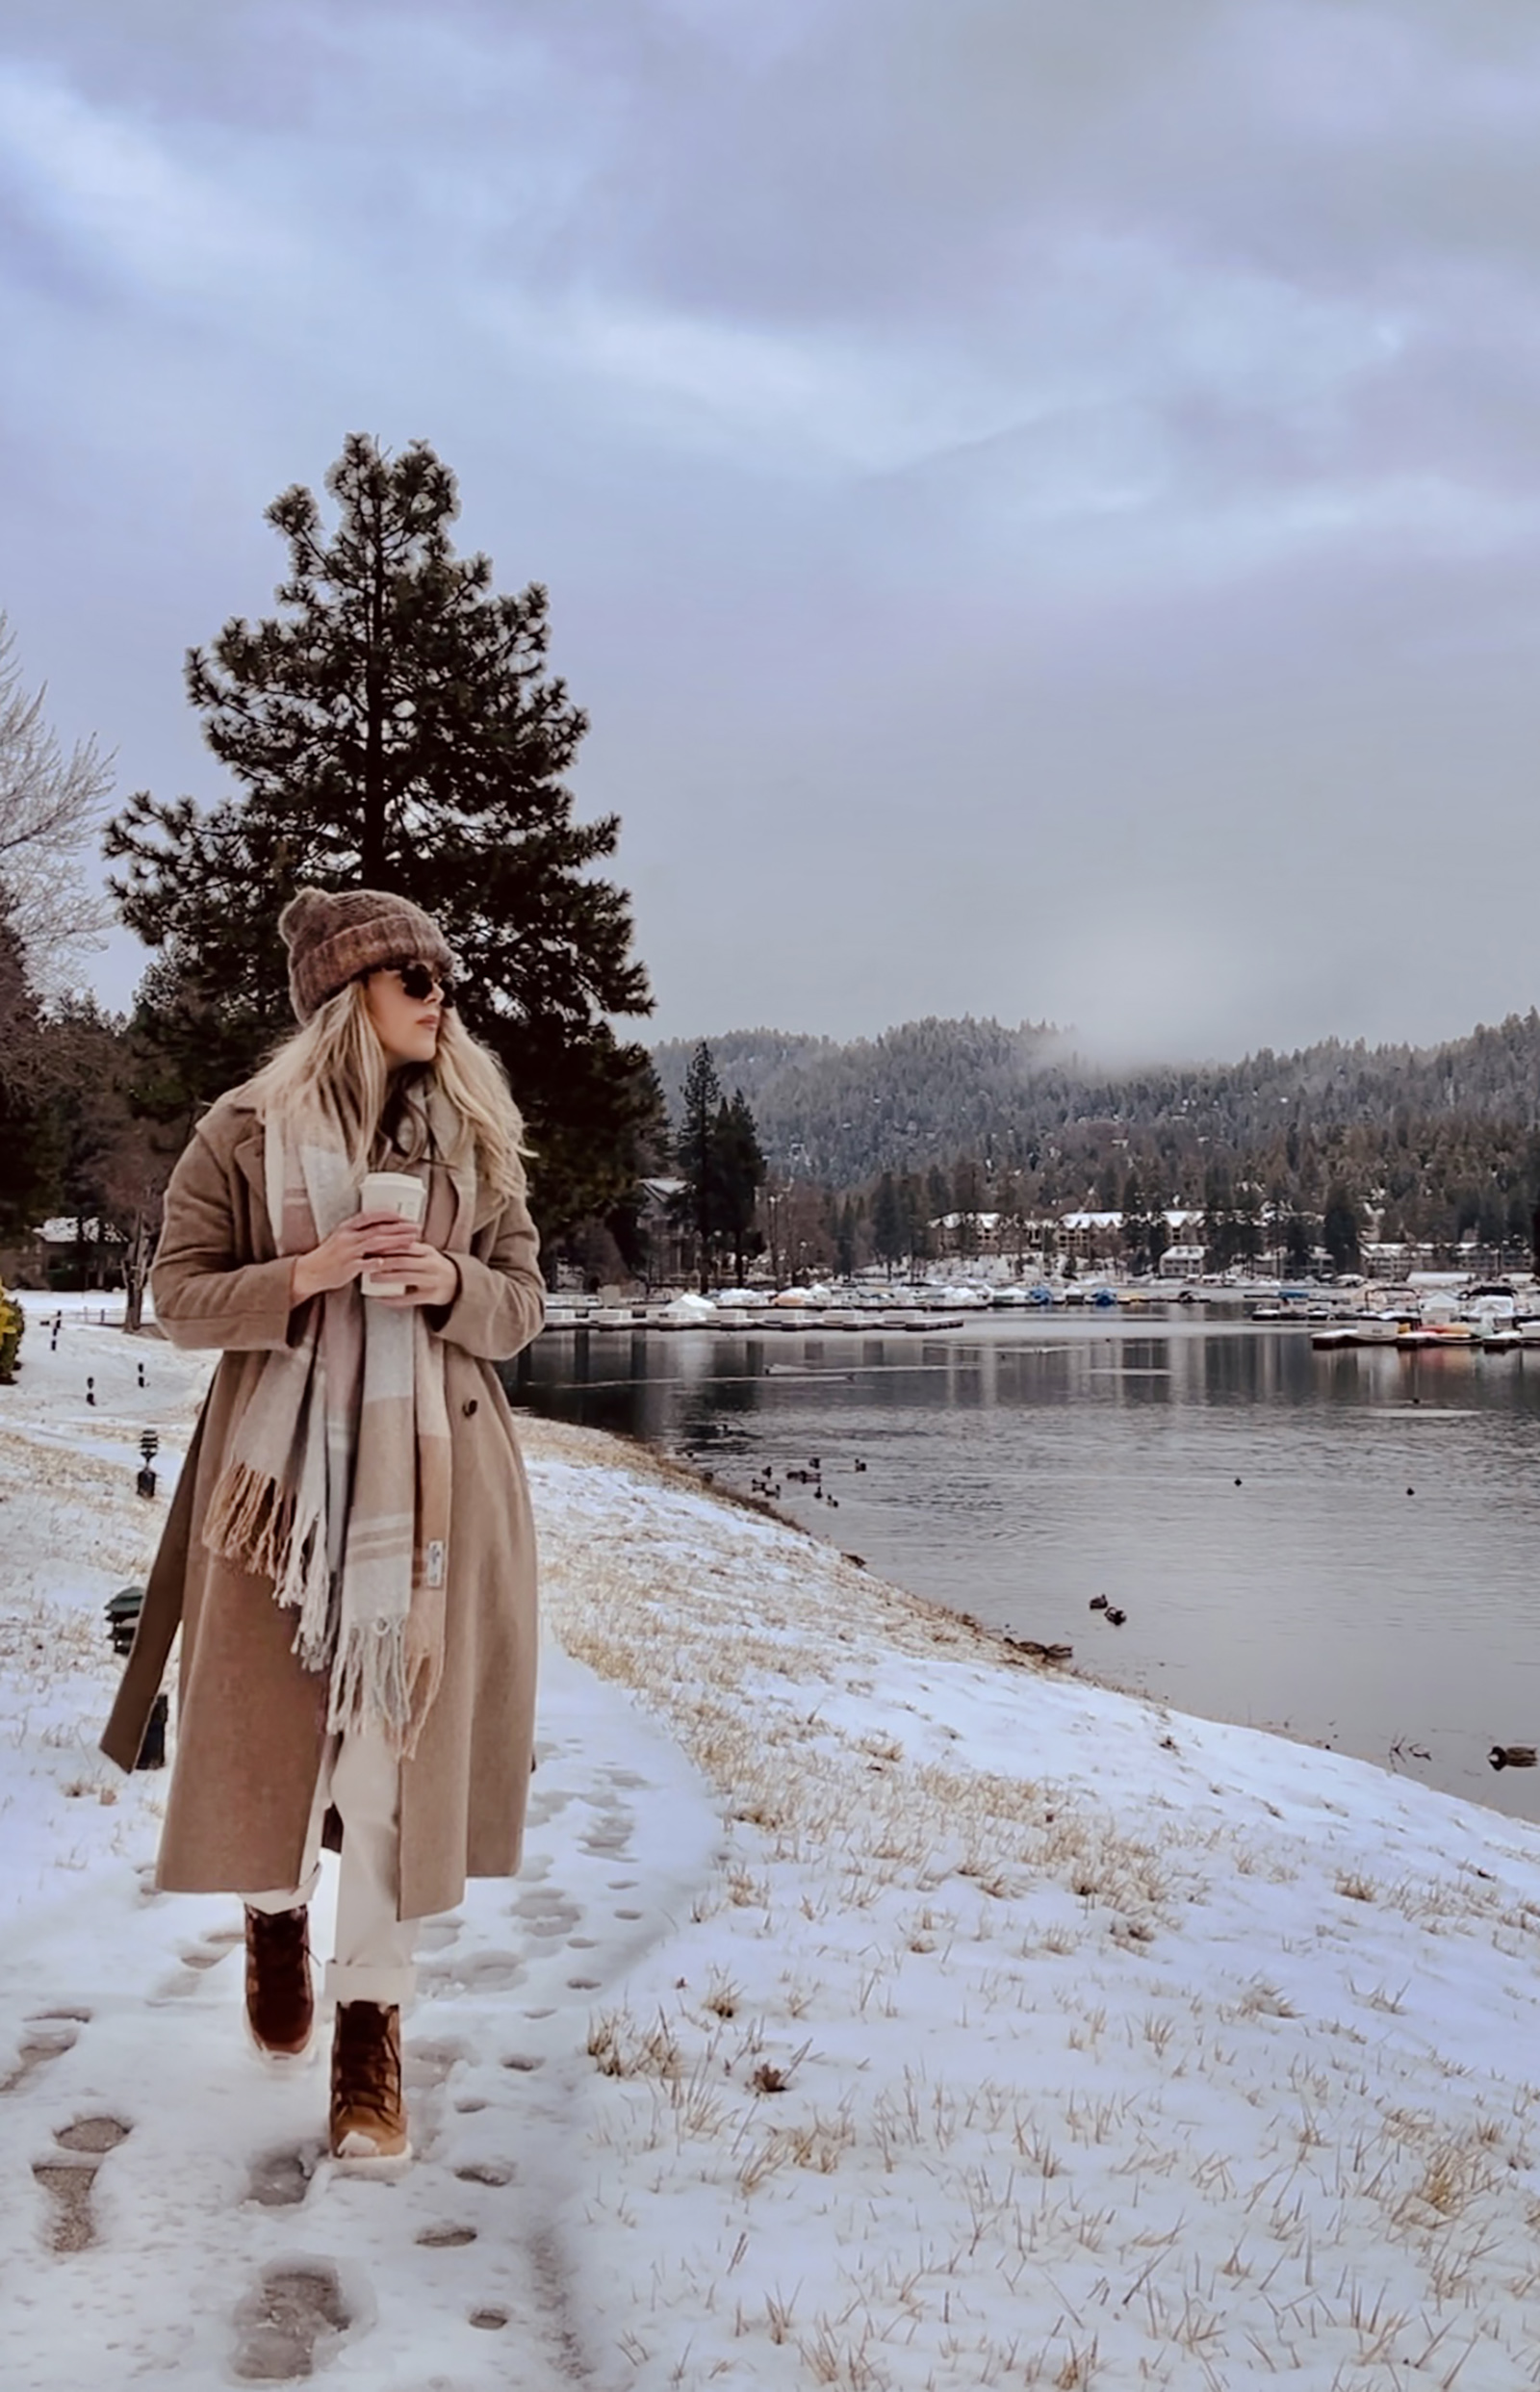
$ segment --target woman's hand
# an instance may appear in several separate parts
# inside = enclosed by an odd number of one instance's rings
[[[372,1295],[372,1299],[397,1310],[415,1305],[434,1307],[451,1305],[460,1291],[459,1270],[451,1258],[436,1247],[414,1239],[413,1243],[392,1253],[383,1264],[371,1264],[370,1275],[372,1280],[399,1279],[401,1285],[390,1294]]]
[[[295,1259],[292,1283],[292,1303],[297,1304],[322,1293],[346,1286],[388,1257],[393,1263],[402,1255],[435,1251],[422,1247],[415,1225],[395,1212],[375,1212],[353,1215],[319,1246]]]

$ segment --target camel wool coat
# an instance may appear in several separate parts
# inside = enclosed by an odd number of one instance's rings
[[[295,1888],[325,1740],[326,1675],[306,1670],[292,1650],[295,1617],[277,1607],[270,1582],[208,1553],[202,1542],[203,1519],[267,1354],[299,1339],[307,1307],[289,1304],[292,1259],[278,1258],[263,1195],[263,1124],[239,1092],[220,1100],[198,1126],[173,1172],[151,1280],[157,1318],[172,1345],[222,1350],[168,1516],[103,1749],[125,1769],[133,1767],[178,1622],[182,1630],[176,1746],[156,1878],[163,1890],[251,1893]],[[412,1918],[455,1906],[469,1875],[511,1875],[519,1865],[532,1751],[537,1636],[535,1547],[526,1485],[508,1404],[492,1364],[515,1354],[538,1333],[545,1314],[537,1238],[523,1198],[478,1204],[455,1300],[428,1316],[444,1345],[452,1460],[443,1683],[400,1780],[400,1917]]]

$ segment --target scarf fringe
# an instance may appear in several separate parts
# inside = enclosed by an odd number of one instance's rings
[[[212,1554],[270,1582],[279,1607],[299,1611],[293,1648],[309,1670],[324,1669],[331,1659],[331,1576],[325,1549],[324,1522],[318,1508],[301,1514],[295,1492],[245,1463],[232,1463],[218,1480],[204,1523],[203,1543]]]
[[[392,1752],[404,1761],[414,1757],[424,1723],[439,1688],[443,1657],[419,1649],[411,1635],[409,1622],[403,1621],[387,1628],[368,1623],[339,1637],[331,1677],[326,1730],[346,1735],[372,1727],[382,1729]]]
[[[215,1489],[204,1522],[203,1543],[212,1554],[276,1582],[285,1551],[292,1535],[295,1506],[295,1497],[270,1477],[243,1462],[232,1462],[222,1474]]]

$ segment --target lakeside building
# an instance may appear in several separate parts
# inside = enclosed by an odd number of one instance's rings
[[[1010,1221],[996,1211],[952,1212],[933,1219],[929,1224],[938,1252],[945,1254],[991,1254],[1014,1249],[1009,1232],[1019,1232],[1023,1245],[1029,1248],[1037,1242],[1035,1222]]]
[[[120,1287],[127,1241],[115,1224],[92,1218],[54,1217],[37,1225],[30,1234],[0,1251],[0,1277],[8,1285],[26,1290],[105,1290]]]
[[[693,1234],[679,1209],[687,1185],[682,1178],[663,1175],[645,1178],[638,1184],[641,1197],[637,1222],[651,1259],[651,1276],[659,1282],[688,1281],[693,1272]]]

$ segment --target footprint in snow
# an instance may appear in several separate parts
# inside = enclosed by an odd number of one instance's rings
[[[208,1945],[189,1946],[179,1952],[178,1956],[186,1968],[195,1972],[203,1972],[211,1969],[226,1957],[228,1947],[217,1948]]]
[[[0,2097],[17,2093],[38,2070],[57,2059],[76,2045],[79,2025],[89,2022],[90,2014],[83,2010],[61,2010],[38,2014],[28,2019],[14,2065],[0,2082]]]
[[[281,2148],[258,2156],[250,2171],[245,2199],[263,2207],[296,2206],[305,2199],[320,2154],[320,2145]]]
[[[548,1825],[564,1812],[577,1797],[572,1791],[544,1788],[531,1793],[528,1805],[527,1815],[529,1827],[538,1829]]]
[[[473,2057],[469,2045],[450,2037],[437,2040],[408,2041],[405,2045],[404,2082],[408,2091],[435,2090],[444,2084],[456,2065]]]
[[[403,2081],[412,2121],[412,2142],[419,2161],[430,2159],[438,2146],[443,2131],[448,2082],[455,2069],[475,2056],[464,2042],[448,2037],[437,2040],[406,2041],[403,2064]]]
[[[509,1991],[523,1982],[527,1974],[526,1963],[513,1953],[493,1951],[421,1965],[418,1971],[419,1990],[427,1994]]]
[[[602,1813],[580,1848],[591,1857],[629,1858],[629,1847],[633,1822],[629,1815],[623,1812]]]
[[[535,1939],[560,1938],[578,1925],[582,1915],[579,1909],[557,1889],[552,1887],[534,1887],[522,1893],[508,1909],[508,1916],[523,1921],[527,1935]]]
[[[239,2335],[232,2373],[242,2382],[287,2382],[305,2379],[314,2372],[317,2356],[353,2323],[335,2271],[323,2261],[307,2264],[270,2267],[236,2311],[234,2322]]]
[[[90,2197],[103,2158],[127,2138],[131,2126],[107,2115],[78,2120],[56,2132],[54,2139],[60,2157],[33,2164],[33,2175],[56,2204],[49,2235],[50,2248],[60,2254],[87,2250],[96,2239]]]

